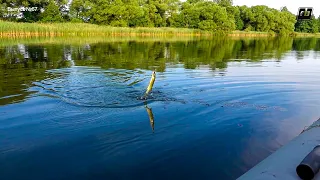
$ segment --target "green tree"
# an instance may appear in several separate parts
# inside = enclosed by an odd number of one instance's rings
[[[25,11],[21,12],[22,14],[22,18],[16,20],[26,22],[36,22],[40,20],[41,18],[41,13],[40,9],[42,9],[46,7],[48,3],[48,0],[38,1],[40,0],[12,0],[14,1],[8,0],[4,0],[6,1],[2,1],[6,4],[7,7],[37,7],[37,11]]]
[[[128,23],[125,19],[126,9],[123,2],[120,0],[109,1],[101,0],[97,0],[93,7],[91,11],[92,15],[92,21],[95,23],[107,25],[116,26],[120,26],[124,27],[128,25]]]
[[[148,10],[142,2],[140,5],[138,0],[126,0],[125,3],[125,13],[123,17],[127,23],[129,27],[139,27],[148,26],[148,25],[150,22],[150,20],[147,15]]]
[[[198,7],[195,5],[203,2],[192,3],[186,2],[181,4],[183,5],[182,6],[179,15],[174,16],[176,27],[197,28],[198,28],[198,24],[200,23],[199,15],[200,17],[200,12]]]
[[[255,21],[254,16],[250,8],[246,6],[240,6],[239,9],[240,13],[240,17],[243,23],[243,28],[247,30],[254,30],[252,26],[253,22]]]
[[[63,20],[61,13],[57,4],[52,0],[50,0],[49,4],[48,5],[45,9],[41,16],[42,17],[41,21],[44,22],[62,22]]]
[[[167,0],[161,1],[163,0],[148,0],[147,3],[148,4],[147,6],[149,10],[149,15],[148,13],[151,23],[151,25],[155,27],[165,27],[166,25],[166,12],[168,9],[168,2]]]
[[[233,5],[233,0],[214,0],[214,2],[215,2],[219,5],[224,7],[228,7]]]
[[[51,0],[1,0],[0,3],[0,14],[3,19],[10,20],[25,22],[36,22],[42,19],[42,15],[40,10],[43,9],[45,10],[48,5],[49,5]],[[26,8],[37,7],[37,11],[21,11],[21,13],[22,17],[19,17],[20,13],[17,13],[13,14],[12,12],[8,12],[7,9],[8,7],[15,8]],[[55,0],[56,6],[57,4],[59,11],[61,7],[66,5],[67,1],[68,0]]]
[[[317,19],[316,20],[314,16],[312,16],[311,20],[298,20],[295,25],[295,31],[300,32],[311,33],[315,33],[319,32],[319,27]]]
[[[283,35],[290,34],[294,31],[314,33],[319,32],[320,26],[320,16],[317,20],[313,17],[311,21],[296,21],[295,15],[288,11],[288,7],[283,7],[279,10],[262,5],[249,7],[245,6],[233,6],[233,0],[215,0],[211,1],[203,0],[188,0],[184,2],[177,0],[72,0],[70,8],[70,11],[66,8],[67,0],[2,0],[0,3],[0,18],[6,20],[28,22],[35,22],[40,20],[44,22],[59,22],[63,21],[84,22],[113,26],[128,27],[176,27],[200,29],[215,32],[226,32],[234,30],[257,31],[276,33]],[[40,11],[32,12],[26,11],[22,13],[22,18],[18,18],[19,13],[9,13],[6,7],[29,7],[34,5],[40,9],[46,10],[42,13]]]
[[[240,16],[244,24],[244,28],[247,30],[251,30],[269,32],[273,32],[281,34],[286,34],[290,33],[294,31],[294,26],[296,22],[295,16],[284,8],[280,11],[266,6],[254,6],[250,8],[249,8],[245,6],[241,6],[240,8],[239,6],[240,12]]]
[[[224,5],[225,9],[226,7],[227,14],[229,19],[233,20],[233,21],[235,25],[235,29],[240,30],[242,30],[244,25],[244,24],[242,20],[240,15],[240,11],[238,6]],[[225,4],[227,4],[226,2]]]
[[[203,30],[216,31],[227,32],[235,29],[234,19],[230,18],[225,7],[221,7],[213,3],[207,2],[203,2],[205,3],[199,3],[199,8],[200,14],[199,18],[200,18],[199,28]]]
[[[178,27],[197,28],[204,30],[219,32],[227,32],[235,29],[235,26],[234,19],[230,19],[230,18],[225,7],[222,7],[217,4],[213,2],[204,2],[198,1],[200,2],[192,3],[186,2],[182,4],[182,8],[180,14],[175,17],[175,20]]]
[[[286,6],[285,6],[281,8],[280,11],[283,12],[290,12]]]
[[[69,13],[71,21],[78,22],[86,22],[93,18],[92,17],[94,13],[91,10],[93,6],[94,8],[94,3],[93,3],[89,0],[72,0],[72,2],[70,6],[70,13]]]
[[[319,17],[317,19],[318,28],[318,32],[320,32],[320,14]]]

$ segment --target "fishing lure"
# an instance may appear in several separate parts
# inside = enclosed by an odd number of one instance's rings
[[[153,71],[149,84],[145,93],[145,96],[147,96],[151,91],[153,87],[156,77],[156,73],[157,72]]]

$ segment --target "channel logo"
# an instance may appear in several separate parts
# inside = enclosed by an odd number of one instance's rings
[[[309,7],[300,7],[298,10],[297,20],[310,20],[312,16],[313,8]]]

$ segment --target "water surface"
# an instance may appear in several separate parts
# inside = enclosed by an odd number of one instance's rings
[[[55,41],[27,40],[19,40],[0,44],[0,168],[1,179],[159,179],[235,179],[293,138],[320,116],[319,108],[320,98],[319,85],[320,60],[320,39],[265,38],[257,39],[211,39],[166,41],[158,40],[153,41],[121,40],[90,42]],[[158,72],[153,92],[146,102],[139,99],[143,94],[154,69]]]

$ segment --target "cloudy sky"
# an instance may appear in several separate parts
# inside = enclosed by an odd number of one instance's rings
[[[287,7],[292,13],[297,14],[299,6],[300,7],[313,7],[314,14],[317,18],[320,14],[320,0],[233,0],[233,4],[236,5],[245,5],[249,6],[260,5],[266,5],[273,8],[278,9],[279,9],[284,6],[288,6]]]

